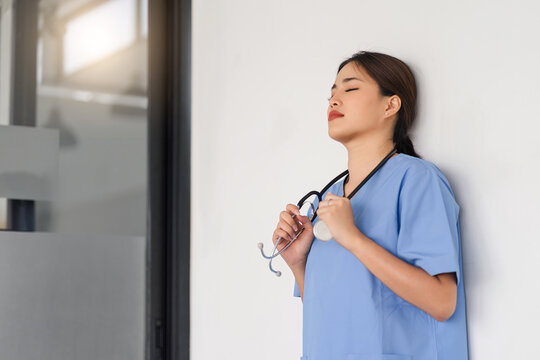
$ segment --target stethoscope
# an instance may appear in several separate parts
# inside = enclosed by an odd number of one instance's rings
[[[343,184],[347,183],[349,176],[348,170],[346,170],[333,179],[319,192],[315,190],[311,191],[301,198],[297,204],[297,206],[300,210],[308,198],[315,194],[319,200],[319,205],[322,200],[322,196],[327,190],[344,176],[347,175]],[[263,243],[259,241],[258,246],[264,259],[269,259],[269,269],[279,277],[282,273],[279,271],[275,271],[272,267],[272,260],[288,248],[298,237],[303,232],[304,228],[303,226],[293,239],[282,249],[278,253],[274,254],[282,238],[279,237],[270,256],[265,255],[263,249]],[[395,147],[367,176],[347,197],[350,200],[371,177],[398,151]],[[318,221],[313,227],[314,236],[318,239],[324,241],[328,241],[332,239],[332,236],[327,227],[323,221]],[[313,213],[309,221],[313,222],[317,216],[317,212],[314,208],[313,203],[307,201],[310,205]],[[292,214],[292,218],[296,219],[296,214]],[[301,224],[300,220],[294,220],[299,222]]]

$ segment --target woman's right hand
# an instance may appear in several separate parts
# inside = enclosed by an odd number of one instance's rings
[[[291,245],[286,250],[280,254],[291,269],[297,266],[305,264],[314,237],[312,224],[308,217],[300,215],[298,207],[292,204],[288,204],[285,211],[281,211],[279,221],[271,239],[275,245],[279,237],[283,237],[276,250],[279,251],[283,248],[288,245],[291,240],[301,231],[301,232]],[[295,225],[297,230],[293,229]],[[298,223],[299,220],[302,224]],[[301,230],[303,226],[303,232]]]

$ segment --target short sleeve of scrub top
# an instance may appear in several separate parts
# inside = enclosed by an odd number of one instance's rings
[[[456,225],[458,220],[459,205],[454,200],[453,193],[448,184],[436,169],[425,169],[405,175],[400,199],[398,205],[399,216],[398,220],[400,228],[397,241],[397,253],[401,258],[414,265],[422,268],[431,275],[455,271],[458,284],[461,278],[459,263],[458,229]]]
[[[431,276],[442,273],[455,272],[458,290],[456,308],[449,320],[440,322],[422,310],[402,299],[373,275],[356,256],[332,239],[326,242],[314,238],[307,260],[304,284],[303,311],[303,360],[434,360],[468,360],[465,296],[462,275],[461,240],[458,215],[460,210],[448,181],[438,167],[428,161],[401,153],[387,161],[350,200],[356,225],[362,233],[403,261],[423,269]],[[343,179],[330,187],[323,197],[329,192],[343,197]],[[293,296],[300,296],[298,285],[294,280]]]

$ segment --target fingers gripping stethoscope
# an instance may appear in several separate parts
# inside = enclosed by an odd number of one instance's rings
[[[297,205],[300,210],[306,201],[309,203],[313,212],[310,221],[313,222],[317,216],[317,211],[311,202],[305,200],[314,194],[317,195],[318,200],[318,204],[320,204],[322,200],[322,195],[335,183],[344,176],[347,175],[347,178],[344,183],[348,181],[348,171],[347,169],[333,179],[319,192],[315,190],[311,191],[301,198]],[[270,270],[278,276],[281,276],[281,272],[277,271],[272,268],[272,260],[288,248],[298,237],[304,230],[303,225],[300,230],[292,240],[277,253],[275,252],[282,239],[281,237],[278,238],[272,252],[272,255],[268,256],[264,254],[262,241],[258,243],[258,247],[260,250],[263,257],[270,260],[269,265]],[[371,172],[346,198],[351,199],[356,193],[386,162],[390,158],[398,151],[395,147]],[[331,240],[332,236],[324,222],[320,220],[313,227],[314,236],[323,241],[327,241]],[[292,214],[293,219],[296,219],[296,214]],[[301,226],[303,224],[298,220]]]
[[[312,215],[309,221],[313,222],[317,216],[317,211],[312,202],[306,200],[313,195],[316,195],[318,199],[319,204],[322,200],[322,195],[336,182],[344,176],[348,174],[348,170],[347,169],[331,181],[319,192],[315,190],[311,191],[301,198],[297,204],[297,206],[300,210],[304,205],[304,203],[309,203],[312,210]],[[270,256],[265,255],[263,248],[264,244],[261,242],[257,243],[260,250],[263,257],[270,260],[269,265],[270,270],[278,276],[281,276],[281,272],[277,271],[272,268],[272,260],[288,248],[298,237],[304,230],[303,225],[299,231],[291,241],[278,252],[276,254],[275,252],[283,238],[281,237],[278,238]],[[326,241],[330,240],[332,237],[323,221],[318,221],[315,225],[313,230],[316,237],[321,240]],[[293,219],[296,219],[296,214],[292,214]],[[302,224],[298,219],[298,223]]]

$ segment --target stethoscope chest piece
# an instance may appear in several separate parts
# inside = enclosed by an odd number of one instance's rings
[[[322,241],[329,241],[332,239],[332,235],[329,230],[325,223],[323,221],[319,220],[313,227],[313,233],[316,238]]]

